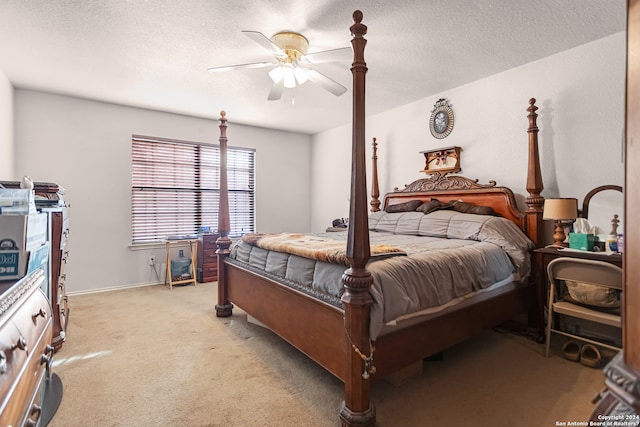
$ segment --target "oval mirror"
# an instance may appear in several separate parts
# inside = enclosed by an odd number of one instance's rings
[[[617,234],[624,234],[624,197],[621,186],[613,185],[607,185],[593,188],[585,197],[581,213],[581,217],[586,218],[591,225],[598,227],[597,231],[593,233],[598,235],[601,241],[605,240],[612,230],[612,221],[614,215],[618,215],[618,221]]]

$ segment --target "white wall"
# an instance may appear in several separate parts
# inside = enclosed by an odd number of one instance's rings
[[[485,183],[490,180],[512,188],[522,201],[526,195],[528,102],[531,97],[537,98],[540,156],[546,197],[577,197],[580,203],[590,188],[606,184],[624,185],[624,173],[621,150],[624,123],[626,34],[620,33],[570,50],[430,97],[371,117],[367,117],[366,130],[370,158],[370,144],[373,137],[377,137],[379,179],[381,196],[397,187],[401,188],[424,175],[418,172],[426,165],[421,151],[453,145],[462,147],[461,162],[462,174]],[[312,151],[312,230],[324,229],[335,217],[347,216],[350,173],[351,126],[345,126],[314,135]],[[438,140],[431,136],[429,129],[430,112],[438,98],[447,98],[453,105],[455,124],[452,132],[446,139]]]
[[[15,180],[19,178],[14,175],[14,130],[13,117],[14,91],[13,87],[2,70],[0,68],[0,180]]]
[[[69,263],[66,268],[68,293],[125,286],[157,281],[146,261],[152,253],[159,261],[164,259],[164,248],[129,249],[130,237],[131,134],[136,134],[217,143],[219,133],[217,117],[209,120],[25,90],[15,90],[16,174],[30,174],[33,180],[55,182],[66,188],[65,198],[71,204],[70,213]],[[287,229],[310,230],[310,136],[233,124],[233,111],[227,111],[229,145],[256,148],[256,198],[257,230],[263,232],[281,231]]]

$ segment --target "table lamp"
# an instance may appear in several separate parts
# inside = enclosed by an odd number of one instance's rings
[[[550,247],[557,247],[561,248],[566,247],[565,241],[566,237],[565,231],[562,225],[562,221],[567,220],[573,220],[577,218],[577,199],[573,198],[559,198],[555,199],[546,199],[544,203],[543,212],[543,220],[554,220],[555,228],[553,236],[554,242]]]

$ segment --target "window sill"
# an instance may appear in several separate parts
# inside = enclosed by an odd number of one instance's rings
[[[164,248],[165,244],[162,242],[150,242],[148,243],[139,243],[135,244],[131,243],[128,245],[130,250],[134,251],[141,250],[145,250],[159,248]]]

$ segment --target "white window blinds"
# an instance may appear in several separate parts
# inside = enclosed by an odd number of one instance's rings
[[[212,231],[217,231],[219,207],[219,181],[220,153],[217,145],[144,136],[132,135],[132,244],[154,242],[170,236],[196,235],[202,226],[210,226]],[[228,182],[231,237],[254,231],[255,217],[255,150],[242,148],[228,147],[227,154]]]

